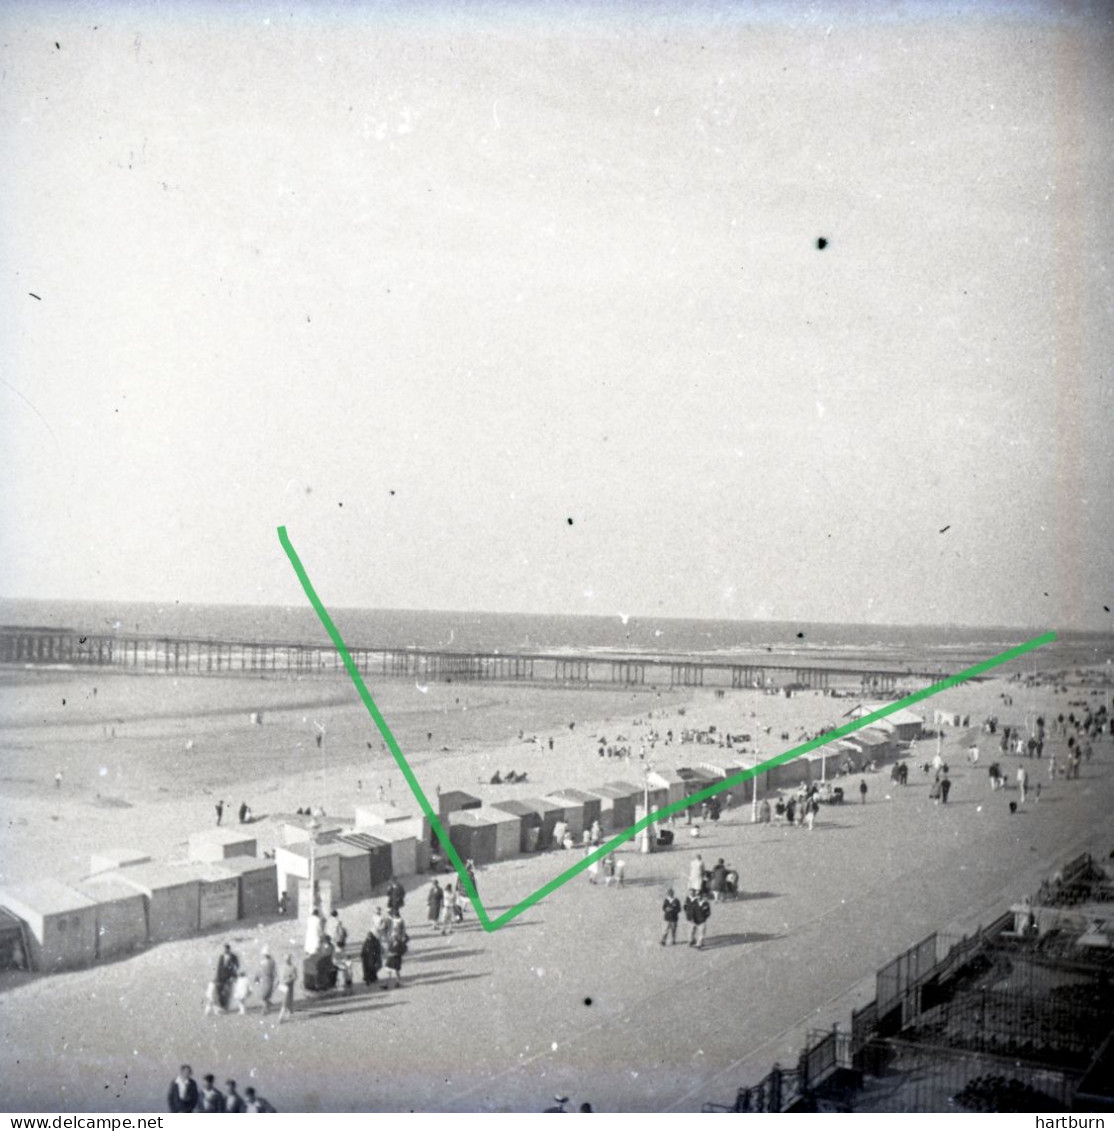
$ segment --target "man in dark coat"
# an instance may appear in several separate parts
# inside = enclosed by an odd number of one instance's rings
[[[239,958],[231,949],[231,945],[226,943],[218,961],[215,980],[217,987],[219,1002],[222,1009],[227,1009],[229,1002],[232,987],[239,974]]]
[[[215,1087],[213,1074],[207,1074],[204,1078],[204,1086],[201,1092],[199,1106],[202,1113],[223,1113],[225,1109],[225,1095]]]
[[[681,902],[676,897],[672,888],[667,891],[662,907],[665,927],[660,941],[662,946],[666,945],[668,938],[670,945],[675,945],[678,922],[681,909]]]
[[[379,939],[374,931],[369,931],[361,949],[361,959],[364,983],[368,986],[378,983],[378,973],[382,965],[382,949]]]
[[[443,891],[436,877],[432,883],[427,899],[428,907],[428,918],[434,928],[437,929],[441,914],[444,897]]]
[[[199,1095],[196,1082],[192,1077],[192,1070],[190,1066],[185,1064],[180,1067],[179,1075],[171,1082],[168,1094],[168,1108],[171,1113],[179,1113],[194,1112],[197,1107]]]
[[[392,917],[397,916],[401,909],[405,901],[405,890],[396,877],[392,876],[389,883],[386,894],[389,912]]]

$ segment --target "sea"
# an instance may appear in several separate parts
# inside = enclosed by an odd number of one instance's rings
[[[888,660],[937,667],[983,660],[1042,634],[1049,629],[923,625],[905,626],[754,620],[731,620],[342,608],[329,610],[348,648],[407,648],[509,653],[657,655],[661,656],[765,658],[812,660],[825,653],[846,660]],[[327,642],[325,631],[310,605],[290,606],[51,600],[0,598],[0,626],[68,628],[83,632],[277,644]],[[1026,668],[1055,669],[1110,663],[1114,657],[1114,633],[1064,631],[1025,660]]]

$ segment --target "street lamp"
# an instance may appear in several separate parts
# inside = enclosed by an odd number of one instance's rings
[[[649,780],[650,766],[648,762],[643,764],[644,787],[644,814],[648,818],[650,814],[649,789]],[[652,850],[651,825],[647,824],[642,831],[641,854],[649,854]]]
[[[316,890],[316,836],[321,826],[312,814],[308,825],[309,837],[309,869],[310,915],[317,905]]]

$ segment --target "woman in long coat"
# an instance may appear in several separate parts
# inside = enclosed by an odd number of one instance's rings
[[[393,973],[396,985],[401,987],[401,970],[409,939],[404,922],[401,917],[395,916],[390,921],[390,933],[388,939],[386,965],[387,969]]]
[[[378,982],[378,973],[382,965],[382,949],[378,937],[374,931],[369,931],[361,950],[361,959],[363,971],[363,978],[365,985],[369,986]]]
[[[438,881],[434,879],[428,895],[428,913],[427,918],[433,925],[436,928],[440,918],[444,899],[444,893]]]

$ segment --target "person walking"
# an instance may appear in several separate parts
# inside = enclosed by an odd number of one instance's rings
[[[861,779],[859,790],[861,797],[861,803],[865,805],[866,798],[868,791],[868,787],[865,779]]]
[[[390,932],[388,938],[386,965],[389,972],[388,979],[393,975],[394,984],[397,988],[401,988],[401,971],[404,957],[408,949],[409,938],[404,921],[400,916],[393,916],[390,922]]]
[[[940,782],[941,800],[943,804],[947,804],[948,798],[952,783],[951,783],[949,778],[945,775]]]
[[[230,944],[226,943],[218,960],[218,965],[215,978],[219,1004],[222,1010],[227,1010],[230,1002],[232,988],[240,972],[240,966],[238,957],[232,950]]]
[[[444,892],[438,880],[434,878],[427,898],[428,910],[427,917],[434,929],[437,929],[441,914],[444,898]]]
[[[451,883],[446,883],[444,890],[444,899],[441,916],[441,935],[450,937],[453,931],[455,912],[457,900],[457,894]]]
[[[318,953],[321,949],[325,934],[324,927],[319,910],[315,907],[307,919],[304,946],[304,954],[311,955]]]
[[[328,934],[333,944],[334,948],[338,950],[342,949],[346,946],[348,934],[347,928],[341,919],[338,910],[334,908],[331,912],[328,928]]]
[[[171,1113],[194,1112],[198,1104],[199,1096],[197,1085],[192,1076],[192,1068],[187,1064],[182,1064],[179,1073],[171,1083],[168,1093],[168,1108]]]
[[[1020,792],[1020,804],[1025,804],[1029,781],[1027,772],[1024,766],[1018,766],[1017,775],[1018,788]]]
[[[392,875],[386,893],[388,912],[392,919],[399,915],[405,902],[405,890],[396,877]]]
[[[277,980],[277,972],[276,965],[268,946],[264,945],[261,950],[260,969],[255,979],[259,986],[259,991],[263,1006],[264,1015],[270,1014],[272,1006],[271,999],[275,991]]]
[[[660,942],[663,947],[667,945],[667,939],[670,945],[675,945],[678,922],[681,910],[681,902],[676,897],[673,889],[669,887],[662,905],[663,918],[665,926]]]
[[[705,881],[703,860],[701,855],[697,854],[690,864],[688,883],[689,889],[702,890]]]
[[[713,901],[718,902],[722,901],[726,884],[727,869],[723,858],[720,858],[717,862],[712,871],[710,886]]]
[[[294,989],[297,977],[297,972],[291,955],[287,953],[280,980],[282,988],[282,1002],[277,1024],[281,1024],[286,1019],[292,1017],[294,1006]]]
[[[692,890],[685,906],[686,914],[692,923],[692,927],[689,945],[698,949],[703,949],[704,945],[708,921],[711,915],[711,907],[707,897],[698,890]]]
[[[361,950],[361,960],[364,984],[369,987],[373,984],[378,984],[378,973],[382,965],[382,950],[377,933],[373,930],[369,930]]]
[[[216,823],[218,827],[221,826],[224,808],[223,800],[219,800],[215,807],[216,813]]]

